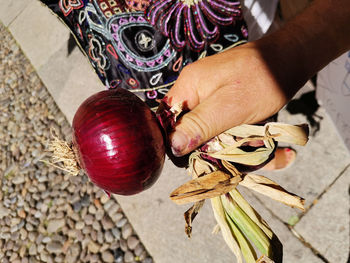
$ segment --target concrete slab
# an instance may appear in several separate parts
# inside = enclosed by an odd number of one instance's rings
[[[239,190],[245,198],[254,208],[265,220],[269,224],[271,228],[278,237],[283,245],[283,262],[286,263],[304,262],[311,263],[319,263],[324,262],[313,253],[311,249],[303,245],[303,244],[299,239],[295,237],[287,226],[279,220],[278,220],[274,214],[270,212],[262,202],[250,191],[242,187],[238,187]]]
[[[11,32],[21,47],[24,52],[31,62],[35,69],[39,69],[42,65],[46,64],[50,57],[58,51],[61,47],[66,45],[69,38],[69,29],[62,24],[51,12],[48,8],[44,6],[38,1],[30,1],[30,3],[17,17],[10,25],[9,28]],[[21,1],[9,1],[10,3],[19,2]]]
[[[350,157],[343,143],[339,137],[330,119],[325,112],[321,107],[316,114],[324,118],[321,123],[320,131],[314,136],[310,136],[310,141],[305,147],[291,146],[297,150],[297,158],[293,165],[283,171],[267,172],[258,171],[255,173],[265,175],[278,183],[290,192],[297,194],[305,199],[306,208],[309,207],[318,196],[331,184],[350,162]],[[288,221],[301,215],[302,211],[288,207],[283,204],[278,203],[267,197],[257,194],[258,198],[274,213],[283,221],[287,223]],[[279,121],[291,124],[295,124],[307,122],[305,116],[300,114],[292,115],[284,110],[279,114]]]
[[[65,115],[71,124],[75,113],[82,102],[91,95],[97,92],[104,90],[105,88],[93,69],[88,59],[82,53],[79,48],[75,48],[69,56],[67,46],[68,45],[63,45],[55,52],[51,56],[37,71],[42,80],[55,100],[60,109]]]
[[[28,5],[37,0],[23,0],[19,1],[7,0],[0,0],[0,7],[1,5],[0,12],[0,20],[7,28],[17,17]]]
[[[340,176],[334,184],[296,225],[295,230],[309,243],[316,249],[330,262],[344,263],[349,262],[350,250],[350,228],[349,230],[350,222],[349,210],[350,208],[350,198],[349,194],[350,186],[350,167],[348,167],[344,173]]]

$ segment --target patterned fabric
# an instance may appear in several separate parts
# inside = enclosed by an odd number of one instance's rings
[[[151,108],[155,108],[174,83],[184,66],[206,56],[212,55],[246,42],[247,36],[247,29],[242,17],[239,2],[224,0],[182,0],[178,1],[166,0],[151,1],[147,0],[40,0],[56,13],[69,27],[92,64],[101,80],[107,88],[125,88],[135,93],[147,103]]]
[[[146,17],[149,22],[167,37],[169,37],[173,46],[178,49],[182,49],[189,44],[190,48],[195,51],[202,51],[211,43],[217,42],[220,35],[220,26],[234,25],[236,19],[241,19],[240,1],[227,1],[223,0],[199,1],[192,0],[182,1],[165,0],[163,1],[153,1],[146,13]],[[226,35],[232,40],[237,40],[238,36]]]

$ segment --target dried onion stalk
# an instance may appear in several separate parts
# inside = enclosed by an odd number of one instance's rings
[[[236,189],[237,184],[290,206],[304,210],[304,199],[289,192],[271,180],[263,176],[250,173],[239,172],[235,164],[251,166],[257,166],[268,162],[276,147],[276,142],[281,142],[305,146],[308,140],[308,128],[307,124],[294,125],[272,122],[263,125],[243,125],[230,129],[211,140],[204,146],[190,154],[188,170],[193,179],[174,190],[169,196],[176,204],[184,204],[194,202],[194,204],[185,214],[186,227],[184,232],[191,237],[192,223],[206,199],[210,199],[215,216],[225,241],[237,258],[238,262],[243,262],[243,258],[247,262],[280,262],[282,258],[282,246],[278,239],[269,226]],[[264,146],[257,148],[253,151],[245,151],[243,145],[256,141],[263,141]],[[255,248],[259,250],[262,256],[258,258]],[[178,105],[175,112],[179,115]]]

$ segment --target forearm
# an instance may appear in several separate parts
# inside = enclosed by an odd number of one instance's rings
[[[315,0],[303,13],[291,21],[287,23],[285,27],[255,43],[261,51],[261,54],[266,61],[277,81],[284,90],[287,97],[290,97],[310,78],[331,61],[350,48],[350,0]]]

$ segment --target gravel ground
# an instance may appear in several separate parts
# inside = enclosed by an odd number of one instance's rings
[[[107,197],[104,192],[90,183],[85,175],[73,177],[39,161],[48,157],[45,152],[45,148],[50,137],[50,127],[55,129],[61,138],[70,139],[70,126],[30,64],[10,34],[0,22],[0,24],[0,175],[1,179],[0,184],[0,263],[37,262],[135,262],[152,263],[153,261],[139,240],[133,229],[116,201]]]

